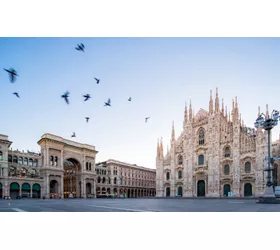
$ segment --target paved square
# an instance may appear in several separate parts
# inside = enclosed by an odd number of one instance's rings
[[[255,200],[219,199],[89,199],[85,200],[81,199],[66,200],[54,200],[0,200],[0,212],[280,212],[280,204],[257,204]]]

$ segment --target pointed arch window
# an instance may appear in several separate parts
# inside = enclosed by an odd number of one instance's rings
[[[203,129],[200,129],[199,133],[198,138],[199,145],[203,145],[205,140],[205,134]]]

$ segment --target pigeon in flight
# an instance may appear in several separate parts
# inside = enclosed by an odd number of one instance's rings
[[[91,98],[89,94],[84,95],[82,96],[86,98],[85,99],[84,101],[86,101],[90,98]]]
[[[93,78],[95,79],[97,84],[99,84],[100,80],[101,79]]]
[[[84,117],[86,118],[86,122],[88,122],[90,118],[88,117]]]
[[[76,137],[75,132],[72,132],[74,133],[70,136],[72,137]]]
[[[70,93],[68,91],[64,93],[61,97],[65,99],[66,103],[69,104],[69,102],[68,98]]]
[[[107,102],[106,101],[104,106],[111,106],[111,102],[110,97]]]
[[[4,70],[8,72],[10,77],[10,82],[13,83],[15,82],[16,78],[15,76],[18,76],[16,70],[12,68],[8,69],[10,70],[4,69]]]
[[[74,48],[79,51],[83,51],[84,52],[85,47],[83,43],[79,44],[76,45],[78,46]]]
[[[128,101],[131,101],[131,97],[129,97]]]
[[[20,98],[18,93],[16,92],[12,93],[17,96],[19,98]]]
[[[146,124],[147,122],[150,117],[146,117],[145,120]]]

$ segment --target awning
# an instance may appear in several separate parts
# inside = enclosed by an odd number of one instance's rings
[[[19,184],[17,183],[11,183],[10,186],[10,190],[19,190]]]
[[[34,184],[32,188],[32,190],[39,191],[40,191],[40,187],[41,188],[39,184]]]
[[[30,185],[28,183],[24,183],[22,186],[22,190],[30,190]]]

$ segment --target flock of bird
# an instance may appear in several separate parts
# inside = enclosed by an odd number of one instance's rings
[[[5,71],[8,72],[11,84],[12,82],[13,84],[16,80],[16,77],[18,77],[18,75],[15,69],[11,68],[10,69],[6,69],[4,68]],[[69,97],[70,93],[71,92],[67,91],[62,95],[61,94],[61,99],[62,97],[69,106]],[[76,45],[78,46],[74,48],[79,51],[85,52],[85,47],[83,43],[79,44]],[[104,106],[108,106],[111,107],[111,100],[109,97],[108,99],[105,103],[104,101]],[[84,96],[83,94],[84,100],[84,101],[88,101],[91,97],[90,94],[85,94]],[[20,98],[19,94],[16,92],[12,93],[18,98]],[[95,78],[94,78],[97,84],[99,84],[100,80],[101,79]],[[90,118],[91,117],[85,117],[87,124]],[[72,138],[77,136],[76,135],[74,131],[73,134],[71,136]],[[150,117],[146,117],[145,120],[146,124],[149,118],[150,120]],[[128,100],[130,103],[132,100],[132,98],[130,96]]]

